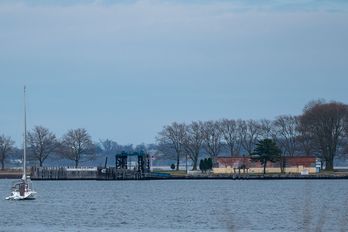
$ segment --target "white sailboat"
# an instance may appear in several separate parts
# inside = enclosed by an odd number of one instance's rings
[[[6,200],[31,200],[35,199],[36,195],[36,193],[33,189],[32,183],[30,179],[30,176],[27,176],[26,171],[26,147],[27,147],[26,143],[27,139],[26,116],[26,88],[24,85],[24,137],[23,158],[23,174],[21,179],[14,182],[11,189],[11,195],[7,197],[6,196]]]

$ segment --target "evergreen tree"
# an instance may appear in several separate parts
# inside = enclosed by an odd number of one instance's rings
[[[251,159],[255,161],[260,161],[264,168],[263,174],[264,173],[265,175],[266,171],[267,162],[276,162],[280,160],[281,156],[281,151],[273,140],[269,139],[263,139],[265,140],[260,140],[256,145],[256,147],[251,155]]]
[[[204,162],[205,161],[201,160],[200,159],[199,168],[202,172],[203,174],[204,170]]]
[[[206,166],[207,170],[212,170],[213,165],[212,158],[208,158],[206,161]]]
[[[206,172],[207,170],[211,170],[212,168],[212,159],[210,158],[205,158],[204,160],[200,160],[200,162],[199,167],[202,172]]]

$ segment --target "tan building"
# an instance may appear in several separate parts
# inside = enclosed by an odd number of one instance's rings
[[[316,162],[317,160],[315,156],[295,156],[293,157],[282,157],[282,161],[273,163],[271,162],[267,162],[266,173],[281,173],[281,166],[284,170],[284,173],[298,173],[305,174],[316,173]],[[249,157],[218,157],[214,159],[216,168],[215,166],[212,171],[216,174],[228,174],[248,172],[249,173],[263,173],[263,165],[259,162],[252,161]]]

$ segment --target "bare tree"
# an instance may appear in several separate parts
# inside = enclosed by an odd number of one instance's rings
[[[192,122],[191,124],[186,127],[186,132],[184,142],[184,148],[189,157],[192,161],[193,162],[193,166],[192,170],[197,170],[198,160],[200,151],[203,143],[203,139],[202,122]]]
[[[0,138],[0,155],[1,169],[3,170],[5,166],[5,160],[6,160],[9,153],[10,152],[13,150],[14,141],[9,137],[4,136],[6,135],[1,135]]]
[[[295,154],[297,146],[298,136],[299,135],[298,130],[298,117],[289,115],[284,115],[277,117],[275,121],[274,122],[274,127],[277,140],[277,142],[279,146],[283,151],[283,153],[292,156]]]
[[[74,130],[70,130],[63,136],[62,145],[62,150],[61,152],[64,157],[75,162],[75,167],[77,168],[81,160],[90,160],[95,158],[95,146],[92,141],[90,136],[86,130],[87,129],[81,128],[79,128]]]
[[[343,143],[342,144],[343,152],[342,152],[345,158],[347,158],[348,154],[348,117],[346,117],[346,119],[344,123],[345,132],[344,137]]]
[[[333,161],[337,151],[337,147],[344,134],[345,125],[348,115],[348,105],[342,103],[336,102],[327,103],[319,102],[312,102],[305,107],[303,114],[301,117],[301,124],[305,126],[303,127],[308,129],[312,136],[315,141],[319,146],[322,158],[325,160],[326,170],[333,170]]]
[[[174,122],[171,125],[167,126],[165,126],[159,134],[157,138],[156,138],[159,143],[160,147],[165,147],[166,149],[170,148],[174,150],[176,154],[176,162],[177,160],[176,170],[179,170],[180,161],[180,157],[183,155],[184,149],[184,141],[186,130],[186,126],[187,125]]]
[[[160,160],[172,160],[174,156],[174,160],[175,158],[176,160],[177,154],[172,144],[169,144],[160,142],[157,144],[157,148],[156,159]]]
[[[204,145],[207,152],[211,157],[212,158],[217,157],[219,154],[221,149],[221,145],[222,135],[218,122],[214,121],[207,121],[202,124],[202,128],[204,141]]]
[[[241,144],[244,150],[250,155],[251,155],[262,133],[262,128],[260,123],[254,120],[250,120],[246,121],[242,120],[238,120],[237,122],[238,124],[241,141]]]
[[[46,128],[41,126],[35,126],[32,131],[28,133],[28,149],[30,153],[29,153],[32,158],[33,159],[39,161],[39,164],[41,168],[43,164],[43,163],[48,157],[48,156],[56,150],[58,146],[58,143],[55,135]]]
[[[148,149],[146,144],[143,143],[141,144],[136,145],[134,150],[137,152],[141,152],[148,153]]]
[[[275,130],[273,121],[267,119],[264,119],[260,120],[260,136],[264,139],[275,139],[276,135],[275,134]]]
[[[104,139],[106,140],[100,140],[99,143],[103,153],[107,155],[115,154],[120,150],[120,146],[116,142],[109,139]]]
[[[224,140],[228,146],[230,151],[230,155],[232,156],[239,155],[241,146],[240,134],[238,130],[237,122],[235,120],[231,119],[222,119],[222,120],[217,123],[219,123],[219,127],[222,134]]]
[[[297,129],[298,133],[299,133],[297,138],[298,144],[298,149],[306,155],[313,155],[316,150],[318,150],[314,139],[313,140],[313,135],[307,126],[308,125],[306,125],[302,123],[298,123],[298,127]]]

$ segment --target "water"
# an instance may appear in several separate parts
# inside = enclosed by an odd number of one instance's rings
[[[0,180],[0,231],[93,231],[214,231],[348,231],[348,180],[234,180],[194,180],[140,181],[45,181],[33,182],[39,195],[35,201],[10,201],[2,200],[9,194],[10,180]]]

